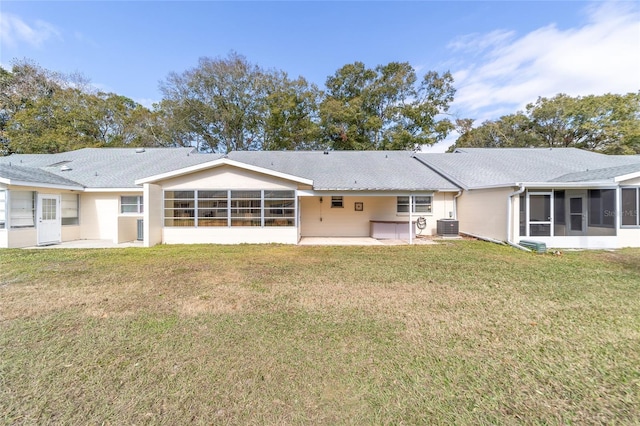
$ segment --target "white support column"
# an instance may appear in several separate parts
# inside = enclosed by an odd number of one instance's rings
[[[410,194],[409,195],[409,245],[413,244],[413,227],[412,222],[414,206],[414,196]]]

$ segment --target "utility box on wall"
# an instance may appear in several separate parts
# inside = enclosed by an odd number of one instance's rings
[[[459,235],[459,224],[458,220],[452,219],[442,219],[437,221],[437,235],[445,237],[453,237]]]

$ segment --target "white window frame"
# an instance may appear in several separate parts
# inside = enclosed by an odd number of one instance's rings
[[[402,216],[408,216],[410,213],[410,204],[411,206],[411,214],[433,215],[433,194],[423,194],[425,195],[397,196],[396,199],[396,214]]]
[[[144,204],[142,195],[122,195],[120,198],[120,213],[124,215],[138,215],[144,213]],[[124,206],[135,206],[136,211],[124,211]],[[136,198],[136,203],[124,202],[125,198]]]

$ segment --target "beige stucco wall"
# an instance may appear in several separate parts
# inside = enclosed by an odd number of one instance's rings
[[[8,248],[18,248],[34,246],[37,244],[37,234],[35,228],[24,228],[20,229],[10,229],[8,232]]]
[[[137,220],[142,219],[142,215],[120,215],[118,218],[118,223],[117,227],[118,231],[117,238],[117,243],[121,243],[133,241],[137,239]]]
[[[370,220],[409,222],[409,214],[400,214],[396,213],[397,203],[397,195],[381,196],[353,196],[343,195],[343,208],[331,208],[331,195],[320,197],[300,197],[300,220],[301,226],[300,233],[302,237],[363,237],[370,236]],[[420,216],[425,217],[428,225],[421,235],[433,235],[436,231],[436,220],[449,217],[449,212],[453,213],[453,193],[434,193],[433,198],[432,214],[417,213],[412,216],[414,221]],[[363,211],[355,211],[354,205],[357,201],[363,203]]]
[[[507,196],[515,190],[512,188],[499,188],[497,189],[484,189],[465,191],[458,199],[458,215],[460,231],[480,236],[506,241],[507,237]],[[514,222],[518,221],[517,209],[518,203],[514,202],[512,206],[512,215]]]
[[[161,185],[151,184],[144,184],[144,192],[143,194],[145,206],[143,219],[144,247],[150,247],[162,243],[163,235],[163,194]]]
[[[621,186],[632,185],[640,185],[640,176],[639,178],[631,179],[619,182]]]
[[[166,180],[160,183],[163,189],[167,190],[178,189],[190,190],[201,189],[296,189],[298,184],[287,180],[231,166],[222,166],[216,168],[202,171]]]
[[[118,223],[120,194],[112,193],[90,193],[84,192],[80,198],[80,224],[81,230],[80,235],[81,239],[107,239],[118,243]]]
[[[72,241],[80,239],[81,231],[81,227],[78,225],[63,225],[61,231],[61,237],[62,241]]]

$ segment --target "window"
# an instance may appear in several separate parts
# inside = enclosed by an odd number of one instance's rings
[[[285,190],[283,191],[264,191],[264,226],[294,226],[295,222],[295,192],[291,190]]]
[[[11,225],[11,228],[18,228],[35,227],[35,193],[31,191],[9,191],[9,203],[10,207],[9,212],[9,221]]]
[[[220,191],[198,191],[198,226],[228,226],[228,194],[226,190]]]
[[[165,226],[195,226],[195,191],[166,191],[165,193],[164,212],[165,218],[164,220]]]
[[[0,229],[4,229],[6,226],[6,191],[4,190],[0,190]]]
[[[608,227],[613,228],[615,224],[615,189],[606,189],[604,190],[589,190],[589,226],[598,227]]]
[[[78,194],[63,193],[61,197],[61,209],[62,213],[61,224],[64,225],[78,225],[79,221],[79,214],[78,216],[79,208],[79,198]]]
[[[621,188],[621,226],[640,226],[640,188]]]
[[[143,204],[143,196],[121,196],[121,213],[144,213]]]
[[[195,190],[193,191],[165,191],[164,214],[164,226],[206,227],[223,226],[295,226],[296,211],[295,190]]]
[[[341,196],[332,196],[331,199],[331,208],[343,208],[343,197]]]
[[[432,213],[432,196],[413,196],[413,213]],[[401,196],[397,198],[397,213],[409,213],[410,200],[410,196]]]
[[[231,191],[230,210],[231,226],[261,226],[261,191]]]

